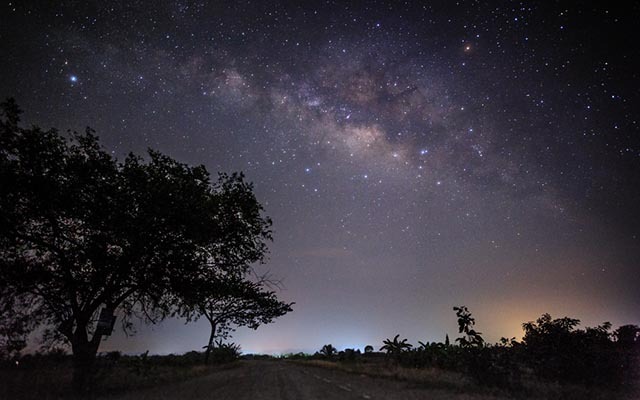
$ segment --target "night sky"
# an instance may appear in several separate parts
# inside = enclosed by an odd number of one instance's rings
[[[522,336],[521,324],[545,313],[578,318],[590,326],[609,320],[616,325],[640,322],[640,42],[637,32],[640,7],[608,8],[614,1],[598,7],[557,1],[307,2],[302,6],[257,2],[123,1],[16,2],[0,6],[0,97],[14,96],[25,111],[22,122],[67,130],[96,129],[104,146],[121,160],[128,152],[144,153],[149,146],[190,164],[204,164],[211,172],[243,170],[275,225],[269,263],[257,268],[284,279],[283,300],[295,301],[294,312],[255,332],[241,328],[233,338],[248,352],[315,351],[328,342],[340,349],[375,344],[398,333],[413,342],[457,337],[454,305],[467,305],[477,318],[477,327],[491,343],[503,336]],[[208,324],[170,320],[153,327],[140,327],[137,335],[127,339],[120,331],[103,343],[101,350],[164,353],[201,349],[208,337]]]

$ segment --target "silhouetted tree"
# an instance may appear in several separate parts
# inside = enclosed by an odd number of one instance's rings
[[[475,320],[472,315],[468,310],[466,306],[462,306],[458,307],[453,307],[453,310],[456,311],[457,320],[459,327],[459,333],[463,333],[466,335],[455,340],[464,348],[467,347],[481,347],[485,344],[480,332],[476,332],[473,328],[475,324]]]
[[[610,385],[619,383],[621,379],[620,358],[616,351],[610,323],[606,322],[594,328],[576,329],[581,321],[567,317],[554,319],[548,314],[544,314],[534,322],[523,323],[525,333],[523,340],[527,357],[530,364],[539,376],[547,379],[592,384]]]
[[[210,356],[215,363],[226,363],[231,362],[236,360],[240,357],[241,353],[241,347],[234,343],[225,343],[220,339],[206,346],[207,351],[206,356],[205,363],[208,363]]]
[[[344,350],[339,352],[339,360],[342,361],[350,362],[354,362],[361,354],[360,350],[356,350],[352,348],[347,348]]]
[[[292,311],[291,306],[295,303],[287,303],[279,301],[275,293],[265,288],[265,277],[254,282],[239,274],[226,274],[218,279],[219,283],[213,286],[213,291],[207,292],[206,288],[202,290],[197,290],[183,299],[179,313],[188,320],[196,320],[203,316],[209,321],[211,328],[209,339],[205,354],[205,363],[209,362],[209,355],[215,343],[215,339],[219,337],[226,339],[231,331],[238,326],[245,326],[255,330],[262,324],[268,324],[274,319]]]
[[[23,128],[19,125],[19,109],[12,99],[0,106],[0,281],[2,304],[11,298],[28,305],[33,324],[46,327],[44,339],[65,341],[71,345],[74,361],[74,385],[77,390],[85,389],[102,336],[110,331],[110,316],[117,312],[123,316],[123,327],[129,327],[132,316],[153,322],[167,316],[176,302],[197,288],[214,292],[221,271],[244,273],[251,263],[263,260],[266,250],[266,241],[271,238],[269,219],[262,216],[262,206],[256,201],[251,185],[245,182],[242,175],[220,175],[213,184],[204,166],[190,167],[150,149],[147,161],[132,154],[120,163],[100,147],[98,139],[91,130],[64,136],[53,129],[44,131],[37,127]],[[102,309],[106,319],[98,330],[97,318]]]
[[[640,345],[640,328],[636,325],[624,325],[617,328],[613,335],[615,339],[618,346],[624,349],[631,349]]]
[[[366,345],[364,348],[364,353],[366,354],[373,353],[374,349],[374,347],[370,345]]]
[[[29,334],[33,329],[35,325],[35,320],[28,299],[24,296],[15,297],[4,293],[7,289],[0,286],[0,359],[5,358],[12,358],[18,356],[21,350],[25,348],[27,344],[27,338]]]
[[[329,359],[330,359],[337,354],[337,349],[330,344],[327,344],[323,346],[319,352],[320,354]]]
[[[435,365],[443,368],[447,362],[448,353],[447,352],[447,347],[444,343],[430,342],[426,342],[418,341],[419,346],[414,349],[412,353],[412,357],[404,357],[404,362],[409,366],[418,368]]]
[[[515,338],[515,337],[510,338],[510,339],[505,337],[501,337],[499,341],[496,345],[498,347],[505,347],[503,348],[513,347],[519,344]]]
[[[638,379],[640,378],[640,328],[636,325],[623,325],[614,331],[613,336],[615,339],[615,343],[618,362],[617,366],[620,371],[620,384],[624,387],[632,387],[637,386]]]
[[[399,334],[398,334],[392,339],[394,340],[386,339],[383,341],[383,345],[380,349],[380,351],[386,351],[386,353],[393,356],[398,360],[403,352],[410,350],[413,346],[411,344],[407,343],[407,339],[399,340]]]

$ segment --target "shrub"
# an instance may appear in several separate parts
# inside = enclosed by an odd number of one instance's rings
[[[222,343],[222,341],[218,341],[215,346],[211,348],[210,356],[210,360],[214,363],[226,363],[235,361],[239,359],[241,355],[241,347],[234,343]]]

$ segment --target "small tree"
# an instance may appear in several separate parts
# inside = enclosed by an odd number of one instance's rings
[[[473,328],[475,324],[475,320],[472,315],[468,310],[466,306],[462,306],[458,307],[453,307],[453,310],[456,311],[456,316],[458,317],[459,333],[463,333],[466,335],[455,340],[464,348],[471,347],[481,347],[485,344],[480,332],[476,332]]]
[[[9,100],[0,106],[0,289],[0,303],[5,304],[14,300],[17,310],[13,315],[19,317],[28,311],[29,323],[20,325],[28,330],[39,326],[46,327],[44,340],[70,343],[74,361],[74,386],[78,392],[86,388],[102,337],[109,332],[116,312],[123,317],[123,327],[130,327],[131,318],[139,317],[152,323],[167,316],[178,301],[198,290],[214,293],[221,272],[244,273],[251,263],[263,260],[271,234],[269,219],[262,216],[262,208],[242,175],[220,175],[213,184],[204,166],[190,167],[150,149],[147,161],[132,154],[120,163],[100,147],[98,139],[91,130],[66,137],[53,130],[44,131],[37,127],[25,129],[19,126],[19,109],[13,100]],[[99,315],[104,316],[102,325],[97,323]]]
[[[525,346],[524,350],[529,362],[533,368],[541,377],[556,380],[588,384],[607,385],[619,385],[628,379],[627,370],[633,363],[627,364],[628,360],[625,356],[625,352],[620,350],[613,339],[617,334],[610,332],[611,324],[607,321],[596,327],[588,327],[584,329],[577,329],[581,321],[577,319],[567,317],[554,319],[548,314],[544,314],[535,321],[522,324],[525,332],[522,342]]]
[[[330,359],[337,354],[337,349],[331,344],[327,344],[323,346],[319,352],[320,354],[329,359]]]
[[[626,350],[631,349],[640,345],[640,328],[636,325],[624,325],[615,330],[613,335],[616,341],[617,345],[621,348]]]
[[[367,354],[373,353],[374,349],[374,347],[370,345],[366,345],[364,348],[364,353]]]
[[[213,346],[211,345],[205,346],[207,350],[205,363],[208,363],[210,356],[215,363],[226,363],[230,362],[235,361],[240,357],[241,353],[241,347],[234,343],[225,343],[221,340],[216,340]]]
[[[397,359],[399,359],[402,353],[409,350],[413,347],[411,344],[407,343],[407,339],[399,340],[399,333],[392,339],[394,340],[387,339],[383,341],[383,345],[380,349],[380,351],[386,351],[390,355],[394,356]]]
[[[204,290],[194,290],[194,295],[184,299],[180,313],[189,320],[195,320],[203,316],[209,321],[211,328],[209,339],[205,354],[205,363],[208,363],[210,353],[216,343],[216,338],[226,339],[236,327],[245,326],[255,330],[262,324],[268,324],[278,317],[292,311],[291,306],[295,303],[287,303],[279,301],[275,293],[265,288],[266,278],[259,279],[256,283],[237,274],[229,274],[219,278],[219,282],[214,287],[214,291],[208,293]]]

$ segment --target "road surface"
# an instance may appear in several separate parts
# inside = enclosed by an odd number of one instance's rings
[[[487,396],[477,396],[452,392],[447,390],[430,388],[415,384],[387,379],[369,377],[337,370],[321,368],[282,361],[243,361],[236,367],[219,371],[181,383],[162,385],[155,388],[139,390],[126,394],[107,398],[111,400],[152,400],[171,399],[180,400],[184,399],[195,400],[205,399],[228,400],[324,400],[401,399],[405,400],[416,399],[445,400],[472,399],[476,400],[492,398]]]

